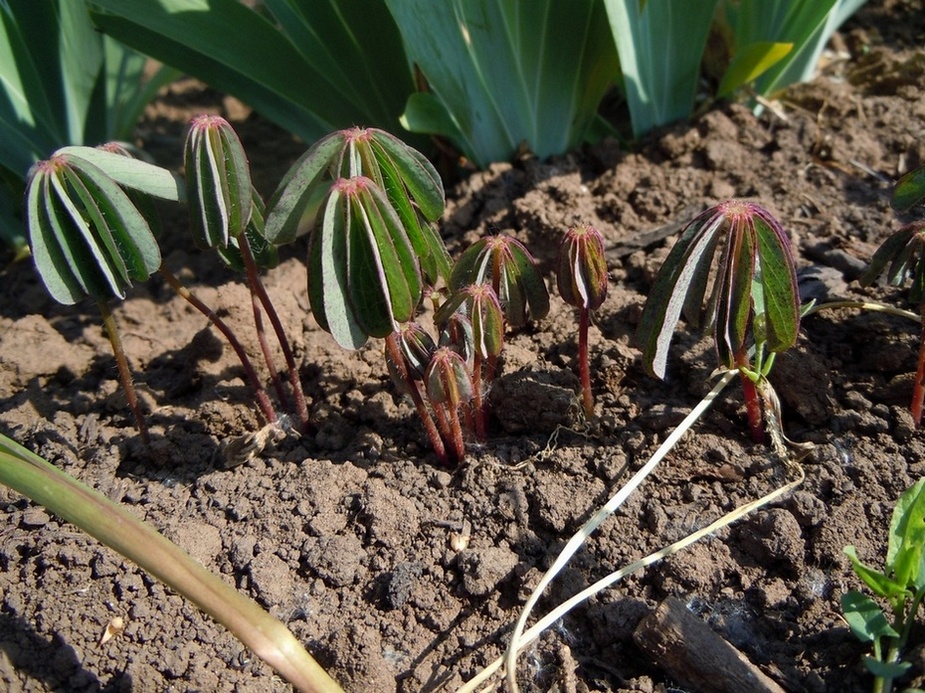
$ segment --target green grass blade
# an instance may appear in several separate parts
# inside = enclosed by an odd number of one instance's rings
[[[413,91],[413,83],[398,29],[383,0],[267,0],[266,5],[306,62],[322,75],[343,101],[354,104],[364,118],[348,125],[367,124],[396,129],[406,96]]]
[[[716,97],[721,98],[727,96],[741,86],[752,82],[782,59],[793,50],[793,43],[767,42],[758,42],[743,46],[737,50],[718,87]]]
[[[283,624],[201,565],[180,548],[134,515],[96,491],[76,480],[5,436],[0,435],[0,482],[27,497],[96,538],[191,601],[227,628],[247,646],[295,685],[303,690],[336,692],[342,690],[314,660]]]
[[[337,80],[304,56],[285,32],[262,15],[236,0],[164,0],[156,3],[149,0],[95,0],[94,21],[108,34],[137,50],[195,76],[223,91],[233,94],[285,128],[309,141],[315,141],[330,131],[362,122],[394,127],[404,100],[411,88],[407,65],[400,78],[377,72],[374,80],[385,79],[393,90],[394,112],[384,124],[381,115],[365,111],[362,105],[344,97]],[[334,55],[338,54],[337,37],[352,33],[350,26],[329,38],[323,24],[304,29],[317,32]],[[379,48],[400,52],[402,46],[397,42],[381,44]],[[314,21],[306,12],[286,13],[284,18],[299,17]],[[395,60],[382,56],[383,64],[392,64]],[[368,81],[362,87],[363,91],[374,88]]]
[[[639,136],[654,127],[689,117],[700,78],[700,67],[717,0],[648,0],[641,10],[638,0],[604,0],[622,71],[625,94],[630,111],[634,136]]]

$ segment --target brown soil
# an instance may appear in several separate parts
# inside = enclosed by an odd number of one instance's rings
[[[455,253],[493,227],[513,234],[535,251],[553,287],[552,267],[559,235],[576,220],[592,223],[607,236],[612,283],[591,335],[596,419],[583,429],[573,416],[576,316],[555,296],[547,319],[512,336],[494,398],[496,431],[457,469],[440,469],[409,403],[395,396],[377,342],[354,354],[340,350],[308,314],[301,243],[265,278],[295,345],[317,430],[226,470],[221,445],[260,425],[234,355],[197,314],[157,279],[137,288],[116,311],[153,429],[150,450],[141,445],[119,391],[113,360],[93,306],[60,307],[48,299],[29,262],[9,267],[0,275],[0,429],[149,521],[203,563],[280,617],[349,691],[454,689],[501,653],[527,594],[571,534],[638,468],[709,387],[714,361],[708,342],[680,333],[665,383],[646,377],[631,339],[643,301],[669,243],[652,233],[723,197],[746,196],[767,205],[791,233],[806,291],[820,298],[862,297],[904,304],[904,293],[853,283],[878,243],[899,225],[889,207],[890,180],[925,160],[925,14],[921,0],[870,3],[842,35],[852,59],[835,61],[813,82],[788,91],[777,114],[728,105],[652,136],[635,152],[609,142],[547,162],[525,160],[474,175],[453,189],[442,232]],[[525,690],[690,690],[637,649],[631,634],[644,615],[670,594],[678,597],[787,691],[866,691],[872,682],[860,663],[864,651],[840,617],[839,596],[859,586],[842,551],[848,543],[874,565],[883,561],[890,513],[898,495],[925,472],[925,436],[913,428],[906,407],[918,343],[917,325],[883,314],[828,311],[805,320],[798,347],[780,359],[774,373],[790,438],[815,443],[801,488],[778,502],[605,592],[568,616],[522,656],[519,680]],[[7,690],[248,691],[286,690],[271,670],[195,608],[74,528],[11,492],[0,489],[0,679]],[[785,475],[766,448],[748,442],[738,390],[732,387],[620,511],[589,542],[539,603],[541,612],[606,574],[782,484]],[[214,92],[181,81],[154,103],[137,134],[161,164],[178,165],[183,122],[199,109],[223,112],[238,126],[266,193],[303,146]],[[246,290],[211,257],[191,251],[181,223],[169,221],[162,232],[165,262],[247,336],[250,319]],[[912,683],[924,681],[923,632],[914,631]],[[100,646],[103,628],[116,615],[127,621],[124,633]],[[467,527],[469,547],[455,551],[449,536]]]

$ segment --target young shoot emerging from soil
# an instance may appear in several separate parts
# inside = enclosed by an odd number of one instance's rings
[[[729,200],[711,207],[693,219],[684,229],[657,276],[646,303],[637,333],[647,371],[660,378],[665,378],[668,349],[679,318],[683,315],[691,326],[712,329],[718,364],[721,369],[738,371],[742,382],[751,438],[755,442],[763,442],[762,405],[774,407],[768,377],[775,355],[795,345],[800,321],[800,307],[795,268],[788,236],[773,215],[758,204],[743,200]]]

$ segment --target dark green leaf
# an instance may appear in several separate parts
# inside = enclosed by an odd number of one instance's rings
[[[854,635],[863,642],[872,642],[881,637],[900,637],[889,623],[881,608],[871,599],[862,593],[855,591],[850,591],[842,596],[841,605],[846,620]]]
[[[912,665],[910,662],[884,662],[869,656],[864,656],[864,662],[865,666],[870,673],[877,677],[890,680],[899,678],[906,674]]]
[[[160,252],[146,220],[123,191],[100,169],[86,161],[71,160],[66,156],[58,156],[54,160],[36,165],[31,173],[27,193],[28,219],[37,267],[51,295],[61,303],[74,303],[85,295],[100,299],[123,298],[131,280],[144,280],[160,266]]]
[[[895,185],[891,200],[892,207],[899,212],[905,212],[925,201],[925,163],[903,175]]]
[[[236,238],[242,233],[250,220],[253,187],[246,155],[240,140],[228,122],[218,115],[201,115],[192,120],[184,149],[184,158],[191,225],[196,242],[203,248],[227,247],[230,238]]]
[[[763,302],[766,346],[772,352],[780,352],[790,348],[796,343],[800,322],[800,302],[793,257],[788,237],[772,217],[759,213],[754,216],[754,227],[757,237],[757,272]]]
[[[293,164],[280,183],[267,205],[267,213],[265,233],[268,241],[276,245],[283,245],[294,241],[302,230],[300,226],[305,212],[319,187],[328,187],[330,183],[323,180],[330,167],[344,145],[344,132],[335,132],[318,141]]]
[[[366,343],[368,337],[357,320],[348,299],[349,294],[347,241],[350,224],[350,207],[343,192],[334,186],[325,206],[320,231],[316,229],[315,234],[320,234],[317,251],[320,259],[320,272],[315,275],[309,274],[309,282],[321,282],[314,290],[310,288],[310,296],[320,296],[324,319],[336,342],[346,349],[358,349]],[[313,310],[318,312],[313,303]]]

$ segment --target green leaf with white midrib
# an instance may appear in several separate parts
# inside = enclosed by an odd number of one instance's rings
[[[329,194],[320,228],[315,233],[320,235],[318,241],[318,252],[320,256],[320,281],[315,280],[320,288],[324,320],[336,342],[344,348],[355,350],[363,346],[368,338],[357,321],[347,298],[349,294],[347,234],[351,221],[351,209],[345,194],[335,186]],[[313,309],[318,304],[312,303]],[[310,275],[309,282],[314,281]]]

